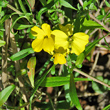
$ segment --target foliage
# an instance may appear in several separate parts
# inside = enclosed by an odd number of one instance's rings
[[[75,108],[75,106],[78,110],[82,110],[83,108],[80,103],[77,93],[75,82],[82,81],[92,81],[92,88],[94,92],[103,93],[109,89],[110,82],[108,79],[104,79],[103,76],[99,77],[93,77],[80,70],[82,69],[84,60],[91,61],[91,57],[92,52],[95,47],[102,47],[110,51],[110,47],[105,38],[110,34],[110,29],[108,28],[110,21],[110,15],[109,11],[104,9],[102,2],[109,9],[110,5],[109,1],[101,2],[98,0],[81,0],[77,1],[69,0],[41,0],[37,1],[33,0],[2,0],[0,3],[0,47],[1,52],[0,57],[2,69],[0,71],[0,77],[2,81],[2,85],[0,95],[0,105],[2,109],[26,109],[33,110],[33,108],[47,109],[50,110],[54,109],[55,110]],[[55,96],[51,96],[45,89],[53,88],[52,89],[51,93],[55,93]],[[4,102],[13,102],[14,99],[16,101],[11,105]],[[105,45],[99,43],[103,38]],[[62,100],[59,97],[63,94],[64,96]],[[110,105],[102,109],[104,110],[110,107]],[[106,31],[106,35],[102,34]],[[81,73],[84,77],[80,77]],[[46,100],[48,96],[49,101]],[[101,36],[98,35],[101,33]]]

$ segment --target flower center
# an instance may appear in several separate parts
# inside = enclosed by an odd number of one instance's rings
[[[47,34],[46,36],[43,37],[45,38],[43,39],[48,38]]]

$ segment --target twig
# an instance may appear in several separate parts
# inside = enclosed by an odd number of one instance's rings
[[[110,88],[110,86],[107,84],[101,81],[100,81],[97,79],[89,75],[88,74],[81,71],[75,68],[76,69],[72,69],[75,71],[85,76],[86,77],[87,77],[98,83],[99,83],[109,88]]]
[[[3,39],[6,43],[2,48],[2,83],[4,88],[8,85],[8,81],[9,79],[8,80],[7,66],[7,58],[8,44],[9,37],[10,35],[9,36],[10,31],[9,24],[9,20],[8,18],[5,22],[5,33],[3,37]]]
[[[7,7],[11,9],[17,13],[18,14],[24,14],[9,4],[7,4]]]
[[[90,18],[91,18],[101,25],[109,32],[110,32],[110,29],[97,19],[90,13],[89,12]]]
[[[100,52],[98,51],[95,58],[95,61],[90,72],[89,71],[89,75],[93,75],[92,74],[96,66],[99,56]],[[103,36],[100,29],[99,30],[99,37],[103,37]],[[99,41],[99,44],[101,44],[101,41]]]
[[[100,29],[95,29],[88,35],[92,36],[95,32],[99,30]]]
[[[89,71],[89,75],[93,75],[92,74],[96,66],[99,56],[100,52],[98,51],[95,58],[95,61],[90,72]]]
[[[99,14],[100,10],[105,2],[105,0],[103,0],[100,5],[99,8],[95,14],[95,16],[96,18]]]
[[[61,75],[62,70],[63,66],[64,65],[60,65],[60,66],[59,70],[58,75]]]

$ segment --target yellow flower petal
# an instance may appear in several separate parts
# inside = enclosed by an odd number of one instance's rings
[[[55,54],[54,55],[54,64],[59,64],[57,63],[61,64],[65,64],[66,62],[65,56],[63,54],[57,53]]]
[[[75,33],[72,38],[73,38],[73,40],[71,44],[72,49],[71,52],[72,53],[76,53],[74,54],[78,55],[84,51],[85,49],[86,44],[90,41],[88,41],[89,37],[89,36],[84,33],[80,32],[76,33]]]
[[[44,37],[45,35],[44,31],[38,27],[36,26],[35,26],[31,28],[31,33],[32,35],[37,37],[40,38]]]
[[[58,49],[59,47],[63,47],[64,49],[68,49],[69,44],[68,40],[68,36],[62,31],[58,30],[55,30],[50,33],[54,36],[55,36],[55,48]]]
[[[40,39],[36,38],[32,43],[32,47],[35,52],[40,52],[43,48],[43,39]]]
[[[51,30],[50,29],[50,25],[47,24],[47,23],[43,23],[45,24],[42,24],[42,29],[47,36],[50,37]]]
[[[75,27],[71,24],[67,24],[64,26],[60,24],[59,25],[59,29],[60,27],[61,31],[65,32],[68,36],[71,36],[73,33],[73,27]]]
[[[45,38],[43,42],[43,47],[44,51],[48,52],[49,53],[53,51],[54,49],[54,41],[51,37],[49,38]]]

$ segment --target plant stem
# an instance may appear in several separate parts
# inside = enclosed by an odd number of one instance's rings
[[[14,11],[18,14],[24,14],[9,4],[7,4],[7,7]],[[33,17],[32,21],[36,24],[36,21]]]
[[[18,14],[24,14],[9,4],[7,4],[7,7],[11,9],[17,13]]]
[[[91,76],[86,73],[85,73],[81,71],[76,68],[74,69],[73,70],[83,75],[84,76],[85,76],[91,79],[96,82],[101,84],[109,88],[110,88],[110,86],[107,84]]]

